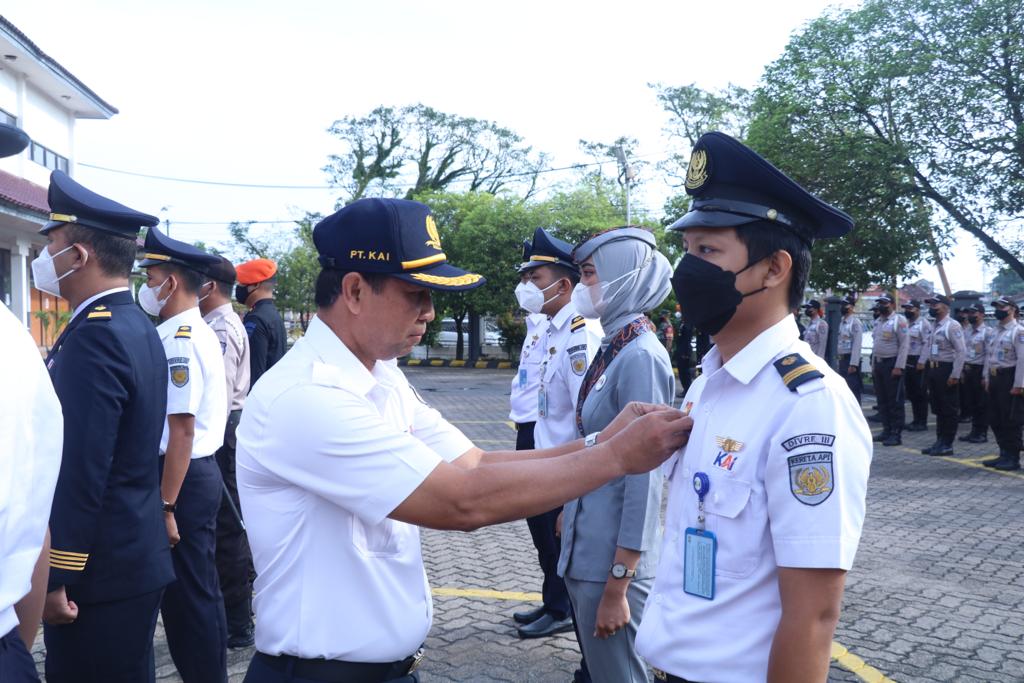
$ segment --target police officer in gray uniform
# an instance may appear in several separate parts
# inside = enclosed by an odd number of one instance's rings
[[[913,299],[903,305],[904,313],[908,321],[908,335],[909,343],[904,378],[906,395],[911,405],[912,421],[905,426],[906,431],[927,431],[928,403],[926,380],[927,368],[918,370],[918,362],[924,347],[931,335],[932,325],[928,319],[921,316],[921,300]]]
[[[999,458],[984,461],[982,465],[1005,471],[1020,470],[1020,452],[1022,448],[1022,425],[1024,421],[1024,327],[1018,322],[1019,306],[1005,296],[992,302],[998,324],[990,345],[985,368],[985,386],[989,395],[990,417],[992,429],[1000,450]]]
[[[937,439],[933,445],[921,450],[925,455],[953,455],[953,442],[956,436],[958,422],[959,384],[966,354],[963,327],[949,315],[953,300],[943,294],[924,300],[929,306],[929,314],[936,322],[929,340],[919,360],[918,368],[928,365],[928,382],[932,408],[936,418]]]
[[[884,446],[893,446],[901,444],[901,433],[905,418],[903,390],[903,371],[908,353],[907,319],[894,311],[892,298],[885,294],[877,298],[877,306],[880,314],[873,329],[873,378],[880,414],[883,424],[883,431],[873,439],[882,442]]]
[[[961,395],[965,404],[962,408],[962,414],[971,417],[972,429],[967,435],[959,437],[960,441],[972,443],[987,443],[988,419],[988,408],[987,395],[983,387],[984,369],[988,347],[995,331],[984,323],[985,309],[984,304],[978,303],[966,309],[969,324],[965,329],[966,357],[962,379],[963,390]]]
[[[854,312],[855,301],[849,296],[842,300],[842,308],[843,318],[840,324],[837,351],[839,359],[838,371],[843,377],[860,404],[862,395],[862,380],[860,367],[863,326]]]

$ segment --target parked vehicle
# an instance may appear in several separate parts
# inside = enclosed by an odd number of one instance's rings
[[[454,320],[450,318],[442,319],[441,328],[437,338],[437,345],[444,347],[455,347],[457,344],[457,338],[456,325]],[[484,326],[485,330],[484,339],[484,346],[499,346],[500,340],[500,334],[496,325],[490,321],[485,321]],[[463,335],[464,343],[468,344],[469,338],[469,330],[468,321],[464,321],[463,326]]]

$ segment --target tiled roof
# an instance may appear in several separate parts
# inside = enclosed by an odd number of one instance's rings
[[[45,217],[50,211],[47,198],[47,189],[29,181],[4,171],[0,170],[0,202],[8,203],[40,214]]]

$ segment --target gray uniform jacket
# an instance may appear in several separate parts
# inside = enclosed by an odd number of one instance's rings
[[[660,514],[664,478],[659,468],[650,473],[621,477],[565,505],[563,513],[562,544],[557,573],[561,576],[584,581],[607,581],[617,546],[641,552],[636,579],[653,577],[657,566],[661,541]],[[645,333],[628,344],[613,360],[589,394],[583,406],[582,417],[585,435],[606,427],[630,400],[670,405],[674,396],[674,378],[669,355],[654,333]]]

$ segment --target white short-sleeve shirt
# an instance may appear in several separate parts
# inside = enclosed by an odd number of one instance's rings
[[[872,452],[871,433],[855,399],[842,378],[800,340],[794,321],[788,316],[751,342],[723,366],[716,347],[705,358],[703,375],[695,381],[682,402],[695,421],[688,445],[665,464],[670,484],[661,560],[636,640],[638,652],[654,667],[689,680],[735,683],[766,680],[771,644],[781,615],[778,567],[851,569],[864,521],[866,489]],[[684,540],[686,527],[697,527],[698,499],[693,483],[696,472],[706,472],[711,484],[705,500],[706,528],[717,535],[715,598],[711,600],[684,593]],[[824,376],[797,384],[796,379],[813,374],[815,369]]]
[[[526,336],[523,342],[517,371],[511,382],[510,395],[510,410],[509,419],[519,424],[537,421],[537,394],[540,384],[540,369],[544,354],[544,341],[549,320],[545,314],[531,314],[525,317],[526,327]]]
[[[248,396],[237,433],[237,478],[240,498],[257,575],[255,586],[256,648],[267,654],[366,662],[392,662],[411,656],[425,640],[432,618],[432,603],[422,559],[418,527],[388,517],[426,478],[442,460],[451,462],[472,448],[472,442],[420,399],[394,361],[378,361],[369,372],[326,324],[314,316],[304,337],[264,375]]]
[[[189,414],[195,417],[192,459],[214,455],[223,443],[228,411],[226,380],[220,343],[216,335],[203,319],[198,307],[193,307],[162,322],[157,328],[168,362],[167,415]],[[169,425],[165,418],[159,451],[165,454],[169,439]]]
[[[0,370],[4,379],[4,390],[0,392],[0,635],[8,634],[19,622],[13,606],[30,591],[32,573],[42,547],[60,467],[63,444],[63,422],[62,409],[38,349],[22,323],[0,301]]]

